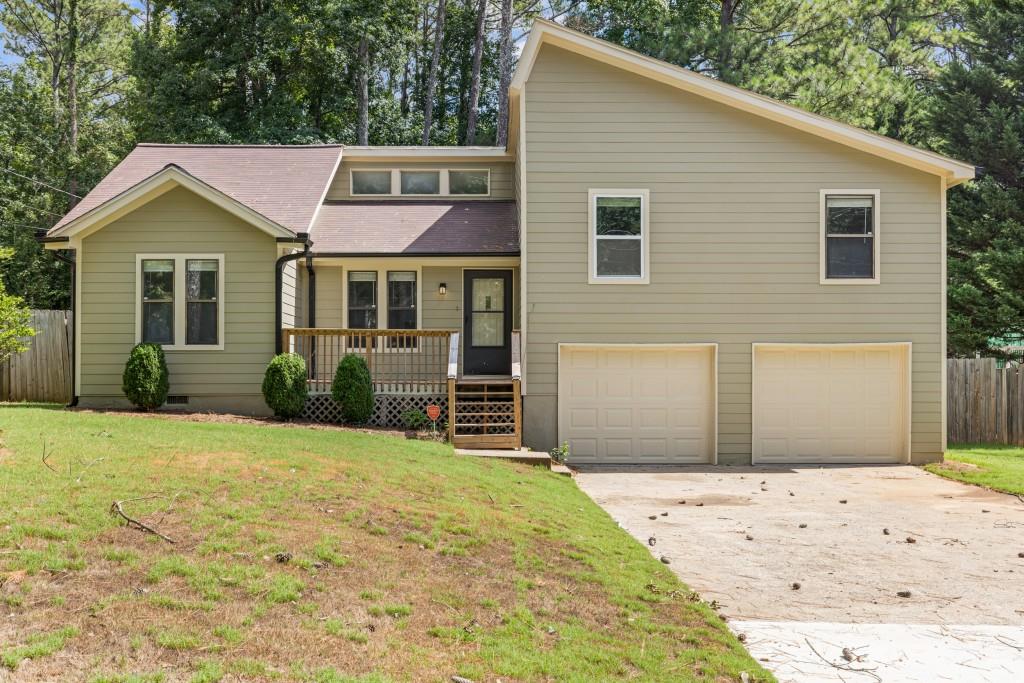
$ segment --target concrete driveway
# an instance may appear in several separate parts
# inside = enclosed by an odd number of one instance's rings
[[[647,547],[654,538],[653,554],[669,559],[671,568],[707,601],[717,600],[734,631],[743,635],[752,654],[784,681],[1024,681],[1024,556],[1024,502],[1016,498],[949,481],[909,466],[804,468],[712,467],[665,471],[635,469],[579,472],[577,484]]]

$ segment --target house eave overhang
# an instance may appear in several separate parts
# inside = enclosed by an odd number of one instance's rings
[[[511,161],[515,156],[504,147],[408,146],[346,146],[343,153],[346,161],[468,161]]]
[[[274,237],[295,238],[297,234],[192,175],[177,165],[169,164],[162,169],[71,221],[48,232],[47,238],[63,237],[80,239],[100,229],[177,187],[186,188],[260,230]]]
[[[478,259],[491,258],[517,258],[521,255],[519,250],[503,252],[319,252],[314,249],[311,255],[318,258],[442,258],[449,258],[453,257]]]
[[[570,51],[732,107],[876,156],[945,178],[948,188],[975,178],[975,170],[972,165],[928,151],[846,124],[826,118],[670,64],[644,56],[621,47],[566,28],[556,23],[538,19],[534,23],[522,53],[510,87],[510,98],[513,107],[518,107],[521,95],[542,46],[546,44]],[[515,126],[518,117],[511,117],[511,125]]]

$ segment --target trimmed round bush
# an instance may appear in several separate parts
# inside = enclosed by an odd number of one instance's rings
[[[354,423],[358,424],[367,422],[372,416],[374,408],[374,397],[371,377],[366,362],[363,357],[355,354],[347,354],[338,364],[332,386],[332,395],[335,401],[340,405],[343,419],[347,423]]]
[[[122,391],[131,403],[140,409],[150,411],[160,407],[166,400],[169,389],[169,379],[165,356],[162,347],[155,343],[140,343],[132,349],[125,367],[122,380]]]
[[[284,353],[274,357],[267,367],[262,385],[262,392],[266,403],[279,418],[288,419],[298,416],[303,410],[308,394],[305,360],[301,356],[291,353]]]

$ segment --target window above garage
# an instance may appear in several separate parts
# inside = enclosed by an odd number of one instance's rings
[[[820,196],[820,233],[820,284],[880,284],[879,221],[879,190],[822,190]]]
[[[649,284],[649,208],[649,190],[605,190],[591,189],[589,193],[589,284]]]

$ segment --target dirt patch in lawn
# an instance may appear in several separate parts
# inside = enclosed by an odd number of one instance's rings
[[[963,472],[980,472],[984,469],[972,463],[960,462],[951,460],[947,460],[940,463],[936,463],[932,465],[933,469],[962,473]]]

